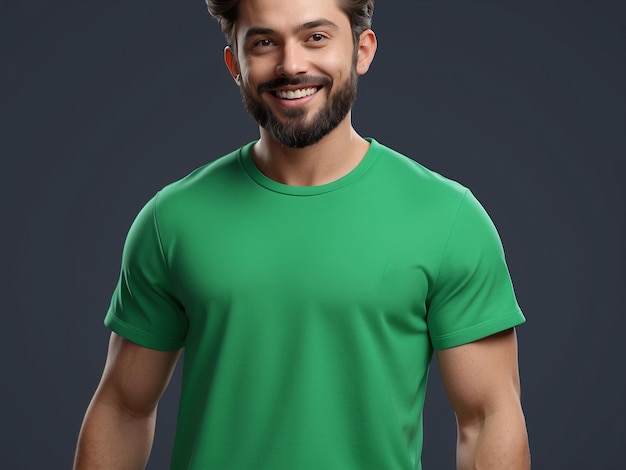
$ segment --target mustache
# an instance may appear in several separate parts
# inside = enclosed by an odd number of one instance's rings
[[[316,76],[305,75],[292,78],[282,77],[266,82],[259,84],[256,90],[260,96],[265,90],[289,86],[305,86],[309,85],[320,86],[328,86],[332,85],[332,79],[326,76]]]

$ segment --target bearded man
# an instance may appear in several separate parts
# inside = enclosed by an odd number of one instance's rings
[[[350,120],[359,77],[368,71],[378,44],[370,27],[374,0],[208,0],[209,11],[219,22],[226,37],[225,62],[241,92],[244,105],[259,124],[260,137],[159,191],[138,215],[129,232],[123,254],[121,275],[104,322],[112,331],[104,374],[84,419],[74,469],[144,469],[150,452],[158,402],[184,349],[184,367],[179,416],[171,468],[178,470],[421,470],[422,415],[429,364],[435,351],[458,424],[458,469],[529,469],[528,443],[520,399],[515,327],[525,321],[515,298],[499,237],[485,211],[466,188],[429,170],[372,139],[359,136]]]

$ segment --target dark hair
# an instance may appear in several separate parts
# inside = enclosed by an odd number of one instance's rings
[[[336,0],[341,8],[349,17],[355,44],[358,43],[361,33],[371,27],[374,5],[374,0]],[[228,43],[232,47],[236,47],[235,34],[235,25],[237,20],[239,4],[241,0],[206,0],[209,13],[218,21]]]

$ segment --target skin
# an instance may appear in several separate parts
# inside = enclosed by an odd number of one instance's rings
[[[530,456],[525,421],[520,401],[520,383],[518,369],[516,330],[511,329],[468,344],[438,352],[438,360],[444,385],[456,416],[458,430],[457,437],[457,470],[484,469],[499,469],[526,470],[530,468]]]
[[[74,466],[74,470],[137,469],[145,468],[150,452],[153,440],[158,402],[169,382],[181,351],[170,352],[154,351],[140,346],[112,333],[110,339],[107,359],[101,380],[88,408],[80,432]]]
[[[281,122],[286,122],[297,112],[304,124],[310,124],[337,89],[349,79],[353,66],[357,76],[366,73],[376,53],[376,37],[371,30],[364,31],[355,47],[348,18],[333,0],[243,0],[236,30],[237,50],[226,47],[223,58],[236,83],[249,89],[255,99],[261,100]],[[438,358],[445,386],[457,418],[458,430],[457,468],[461,470],[478,469],[528,469],[530,465],[526,428],[521,407],[515,330],[510,330],[472,343],[438,352]],[[125,469],[142,469],[146,465],[152,443],[158,402],[170,379],[180,352],[163,352],[146,349],[112,333],[102,379],[88,408],[80,433],[74,470]],[[353,129],[349,112],[338,126],[316,144],[303,148],[288,148],[274,140],[266,130],[260,127],[260,138],[252,150],[256,164],[268,177],[285,184],[303,186],[329,183],[345,175],[357,166],[370,145]],[[279,100],[270,90],[257,94],[258,85],[279,78],[293,78],[300,76],[321,76],[333,79],[331,89],[322,89],[310,97],[292,101]]]
[[[355,50],[349,19],[333,0],[309,1],[262,0],[242,2],[236,28],[237,52],[228,47],[224,51],[224,60],[237,84],[256,90],[259,84],[281,77],[293,78],[302,75],[325,76],[333,78],[335,89],[349,79]],[[344,176],[357,166],[369,148],[369,144],[356,133],[351,123],[351,113],[319,143],[302,149],[287,148],[274,141],[266,130],[260,127],[260,138],[252,151],[258,167],[269,177],[285,184],[301,186],[326,184]],[[306,120],[312,121],[328,98],[328,90],[323,89],[312,97],[292,102],[281,101],[267,91],[258,96],[270,108],[279,119],[286,122],[292,109],[301,107],[306,113]],[[366,73],[374,57],[376,49],[376,37],[370,29],[362,33],[357,47],[355,68],[358,76]],[[308,28],[303,26],[321,20],[329,24]],[[335,155],[346,155],[338,160]],[[322,39],[318,41],[313,39],[319,35]]]

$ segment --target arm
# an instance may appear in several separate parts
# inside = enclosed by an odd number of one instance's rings
[[[458,429],[457,452],[457,469],[462,470],[476,469],[525,470],[530,469],[530,459],[525,421],[520,402],[520,388],[517,357],[517,343],[515,330],[511,329],[465,345],[439,351],[438,356],[443,382],[456,415]]]
[[[105,368],[99,385],[87,410],[80,433],[74,465],[74,470],[125,469],[144,469],[148,459],[152,444],[158,402],[170,379],[181,351],[167,352],[148,349],[140,346],[112,333]]]

